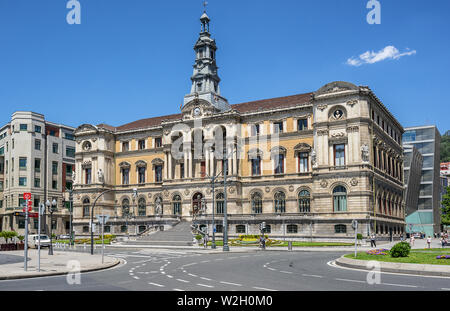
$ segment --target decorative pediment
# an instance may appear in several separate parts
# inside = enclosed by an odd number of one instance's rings
[[[353,90],[358,91],[359,89],[357,86],[351,83],[342,81],[336,81],[327,84],[319,89],[315,94],[315,96],[323,95],[325,94],[336,93],[340,92]]]
[[[123,169],[130,168],[131,166],[132,165],[128,162],[124,161],[123,163],[122,161],[119,165],[119,167]]]
[[[84,125],[80,125],[74,132],[75,136],[79,135],[94,134],[98,134],[98,129],[96,126],[88,124],[82,124]]]
[[[248,151],[248,158],[251,159],[256,159],[258,157],[262,158],[263,157],[263,153],[260,149],[256,148],[253,148]]]
[[[273,147],[270,152],[271,152],[271,156],[282,154],[284,154],[285,155],[287,151],[286,148],[285,148],[281,146],[275,146],[277,147]]]
[[[301,143],[297,144],[294,148],[294,150],[297,152],[310,152],[312,149],[313,148],[309,145],[305,143]]]
[[[146,162],[142,160],[138,160],[135,164],[136,167],[140,168],[145,167],[143,168],[147,167],[147,163]]]
[[[164,163],[164,161],[163,160],[159,158],[154,158],[156,159],[153,159],[151,163],[154,165],[163,165]]]

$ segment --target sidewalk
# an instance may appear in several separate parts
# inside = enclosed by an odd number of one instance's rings
[[[38,251],[33,249],[28,251],[28,271],[24,271],[24,251],[0,252],[0,258],[7,256],[8,260],[0,261],[6,264],[0,264],[0,280],[15,279],[38,277],[56,275],[63,275],[73,271],[73,267],[68,266],[69,261],[78,261],[80,265],[80,272],[84,272],[93,271],[110,268],[120,263],[120,260],[115,258],[105,256],[103,265],[101,255],[90,255],[89,253],[69,252],[63,252],[54,250],[54,255],[48,255],[48,249],[41,250],[41,269],[38,273]]]

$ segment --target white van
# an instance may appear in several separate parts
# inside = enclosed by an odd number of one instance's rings
[[[39,236],[37,235],[29,235],[28,238],[28,244],[29,248],[38,248],[39,240]],[[50,238],[46,235],[41,235],[40,238],[40,243],[41,247],[49,247],[50,245]]]

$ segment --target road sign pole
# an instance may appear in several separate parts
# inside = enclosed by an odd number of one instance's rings
[[[24,256],[24,271],[27,271],[28,252],[28,201],[30,200],[26,200],[25,217],[25,237]]]
[[[354,256],[357,257],[357,236],[358,224],[357,220],[353,220],[352,225],[353,229],[354,227],[355,233],[355,251]]]
[[[104,225],[105,221],[104,223],[105,218],[103,216],[102,221],[102,265],[104,262]]]
[[[38,217],[38,272],[40,272],[40,248],[41,241],[40,237],[41,231],[41,215],[43,208],[43,204],[41,203],[39,204]]]

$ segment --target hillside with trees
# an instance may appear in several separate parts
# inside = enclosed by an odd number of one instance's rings
[[[441,141],[440,160],[441,164],[443,162],[450,162],[450,131],[448,131],[442,136]]]

